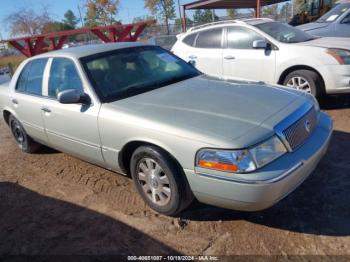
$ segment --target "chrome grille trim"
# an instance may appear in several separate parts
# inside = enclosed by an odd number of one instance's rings
[[[283,132],[284,135],[289,144],[290,147],[293,151],[303,144],[303,142],[311,135],[314,130],[317,124],[317,117],[316,112],[314,108],[312,108],[312,109],[296,122],[286,129]]]
[[[287,149],[291,152],[301,145],[313,131],[317,125],[318,119],[317,113],[313,105],[309,103],[306,103],[298,109],[277,125],[274,127],[275,132],[283,142]],[[307,135],[303,132],[306,131],[304,123],[308,118],[310,122],[310,131]],[[302,127],[304,127],[304,131],[301,130]]]

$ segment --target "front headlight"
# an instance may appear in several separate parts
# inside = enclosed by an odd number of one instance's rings
[[[339,64],[346,65],[350,65],[350,51],[342,49],[337,49],[333,48],[331,49],[327,49],[327,54],[331,55],[332,57],[336,59]]]
[[[248,149],[238,150],[226,150],[204,149],[200,150],[197,154],[196,161],[196,166],[198,167],[218,170],[220,171],[238,173],[245,173],[253,171],[260,167],[264,166],[282,155],[287,152],[286,148],[280,140],[280,139],[275,136],[262,143],[254,147]]]

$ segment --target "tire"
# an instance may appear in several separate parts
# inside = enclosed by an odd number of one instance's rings
[[[141,146],[135,150],[131,158],[130,165],[131,175],[135,185],[139,193],[145,202],[154,210],[159,213],[170,216],[176,215],[189,206],[194,198],[184,173],[181,168],[173,158],[166,151],[154,146]]]
[[[305,83],[304,81],[308,82],[309,87],[307,91],[307,92],[318,98],[321,98],[324,94],[324,86],[323,82],[321,78],[316,72],[309,70],[297,70],[288,74],[284,80],[283,85],[296,88],[297,89],[301,90],[306,91],[301,88],[297,87],[298,85],[298,80],[296,79],[301,79],[298,86],[303,86],[300,83]],[[296,85],[293,86],[294,82]],[[295,80],[293,83],[293,79]]]
[[[41,144],[40,144],[36,142],[28,135],[27,134],[22,125],[14,116],[10,115],[9,120],[9,126],[11,130],[11,132],[17,144],[22,151],[26,153],[34,153],[38,151],[41,147]]]

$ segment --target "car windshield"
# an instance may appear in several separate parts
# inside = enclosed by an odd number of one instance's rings
[[[254,25],[258,28],[275,39],[281,42],[286,43],[296,43],[309,41],[314,39],[316,38],[307,33],[301,30],[284,23],[276,22],[268,22],[266,23],[265,23]]]
[[[81,59],[82,64],[97,94],[102,102],[110,102],[114,101],[146,92],[172,84],[181,81],[198,76],[201,73],[191,65],[158,46],[143,46],[116,50],[86,57]]]
[[[321,23],[330,23],[334,21],[340,16],[349,10],[350,6],[350,3],[345,3],[341,4],[338,4],[332,9],[317,20],[316,22]]]

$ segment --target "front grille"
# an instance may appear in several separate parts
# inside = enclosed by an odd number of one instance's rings
[[[306,114],[290,126],[283,131],[283,134],[289,145],[292,150],[294,150],[297,148],[308,138],[315,128],[317,124],[317,114],[313,106]]]

